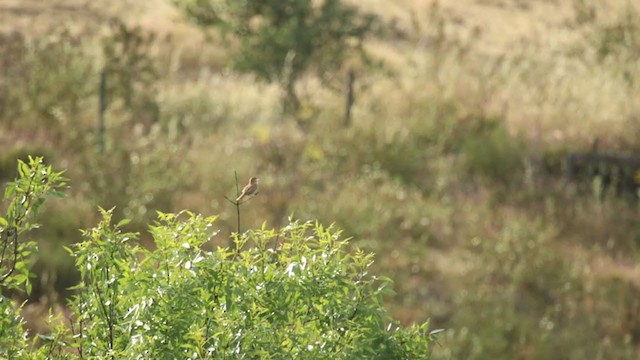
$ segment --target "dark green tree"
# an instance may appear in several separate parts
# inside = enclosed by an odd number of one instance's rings
[[[355,55],[364,56],[362,44],[364,38],[372,31],[375,18],[371,15],[361,14],[356,7],[344,4],[339,0],[265,0],[261,1],[241,0],[173,0],[191,20],[202,26],[215,26],[222,30],[223,34],[232,36],[238,43],[232,56],[233,65],[236,69],[254,74],[267,81],[277,81],[283,89],[283,103],[285,111],[297,111],[300,105],[299,99],[295,89],[295,84],[305,73],[312,72],[323,78],[328,74],[340,68],[348,57]]]

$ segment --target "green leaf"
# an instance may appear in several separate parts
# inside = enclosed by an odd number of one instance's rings
[[[63,245],[64,250],[66,250],[69,255],[73,256],[75,255],[75,251],[70,247],[66,246]]]
[[[129,219],[123,219],[119,221],[115,227],[118,228],[119,228],[126,225],[130,223],[132,221]]]
[[[54,341],[55,339],[55,337],[53,335],[49,334],[38,334],[37,337],[42,340],[48,342]]]
[[[26,178],[30,172],[29,166],[24,162],[22,160],[18,160],[18,172],[20,177],[22,178]]]
[[[55,190],[53,190],[49,192],[49,195],[59,198],[63,198],[67,195],[64,192]]]
[[[5,190],[4,199],[8,199],[15,193],[16,187],[13,183],[10,183]]]
[[[27,276],[27,280],[25,282],[25,288],[27,295],[31,295],[32,291],[32,283]]]

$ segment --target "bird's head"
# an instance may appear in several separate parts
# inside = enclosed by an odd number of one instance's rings
[[[259,178],[255,177],[251,177],[249,181],[252,184],[257,184],[259,182]]]

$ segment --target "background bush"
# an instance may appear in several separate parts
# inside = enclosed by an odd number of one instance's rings
[[[374,18],[372,15],[362,15],[357,7],[346,4],[338,0],[315,1],[286,1],[244,2],[222,0],[202,1],[173,1],[183,9],[187,16],[199,25],[216,26],[222,30],[223,34],[231,33],[239,43],[233,59],[234,68],[252,73],[258,77],[270,81],[278,81],[282,85],[286,109],[297,111],[300,106],[298,94],[295,88],[297,81],[308,72],[313,71],[322,77],[330,76],[330,72],[340,69],[344,62],[359,51],[362,55],[362,42],[367,34],[372,31]]]

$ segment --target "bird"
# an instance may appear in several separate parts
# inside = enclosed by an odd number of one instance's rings
[[[256,177],[251,177],[248,184],[244,187],[241,193],[236,200],[236,202],[238,202],[243,199],[250,196],[257,194],[258,190],[258,185],[259,179]]]

